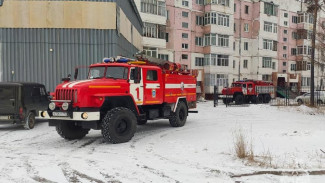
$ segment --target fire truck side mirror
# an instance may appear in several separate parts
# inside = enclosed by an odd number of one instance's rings
[[[134,74],[134,78],[133,76],[134,80],[134,83],[140,83],[141,79],[141,68],[139,67],[135,67]]]
[[[78,75],[78,68],[75,68],[74,79],[75,81],[77,79]]]

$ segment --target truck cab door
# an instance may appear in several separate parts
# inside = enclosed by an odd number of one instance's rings
[[[162,73],[161,69],[157,69],[153,68],[155,69],[145,69],[145,74],[144,83],[145,81],[144,90],[144,98],[145,104],[149,105],[160,104],[163,102],[163,94],[162,77]]]
[[[144,90],[143,77],[143,69],[139,68],[131,67],[130,72],[130,77],[129,75],[130,81],[129,79],[130,87],[130,93],[133,97],[137,105],[143,105]],[[139,75],[137,79],[135,76],[136,70],[136,69],[138,69]],[[138,82],[137,80],[138,79]]]

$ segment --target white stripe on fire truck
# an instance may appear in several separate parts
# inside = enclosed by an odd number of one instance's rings
[[[82,81],[75,82],[69,85],[68,87],[71,88],[76,85],[82,83],[87,82],[92,80],[84,80]]]
[[[73,82],[77,82],[78,81],[74,81],[70,82],[69,82],[63,85],[62,87],[65,88],[70,84],[75,83]]]
[[[170,89],[181,88],[181,84],[166,84],[165,87],[166,89]],[[184,84],[184,88],[196,88],[196,85],[194,84]]]
[[[146,84],[146,88],[149,89],[155,89],[160,88],[160,84]]]

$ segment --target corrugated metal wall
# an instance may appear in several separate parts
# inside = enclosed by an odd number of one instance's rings
[[[0,75],[0,80],[5,81],[26,81],[44,83],[49,91],[54,91],[55,86],[61,82],[61,78],[66,77],[68,73],[73,75],[75,66],[82,65],[88,65],[94,63],[101,62],[102,58],[120,55],[131,56],[138,50],[125,39],[121,34],[118,36],[116,30],[102,30],[80,29],[0,29],[0,47],[1,51],[0,60],[0,72],[3,71],[2,77]]]

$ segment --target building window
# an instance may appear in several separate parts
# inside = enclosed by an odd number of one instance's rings
[[[188,33],[182,33],[182,38],[184,39],[188,39]]]
[[[233,49],[235,52],[236,48],[236,42],[234,40],[233,45]]]
[[[283,46],[283,50],[287,50],[287,46]]]
[[[276,62],[272,62],[272,69],[275,70],[276,68]]]
[[[293,23],[297,24],[298,22],[298,16],[292,16],[292,23]]]
[[[188,28],[188,23],[184,22],[182,22],[182,27],[184,28]]]
[[[236,3],[234,3],[234,12],[236,12]]]
[[[296,71],[296,64],[291,64],[290,70],[292,71]]]
[[[188,44],[184,43],[182,43],[182,49],[188,49]]]
[[[186,54],[182,54],[182,58],[183,60],[187,60],[188,59],[188,55]]]
[[[169,55],[167,54],[158,54],[158,58],[164,60],[169,61]]]
[[[270,3],[264,2],[264,13],[271,16],[277,16],[278,6],[277,6],[272,3]]]
[[[291,48],[291,55],[297,55],[297,48]]]
[[[286,62],[283,62],[283,66],[286,66]]]
[[[229,47],[229,36],[227,35],[218,35],[218,46],[225,47]]]
[[[287,26],[288,24],[288,22],[286,21],[284,21],[284,25]]]
[[[229,55],[218,55],[217,58],[218,59],[217,62],[217,66],[229,66]]]
[[[216,40],[217,42],[216,38],[216,34],[205,34],[204,39],[204,45],[207,46],[213,45],[216,46]]]
[[[195,37],[195,45],[199,46],[203,46],[203,38],[201,37]]]
[[[248,60],[244,60],[243,67],[244,68],[248,68]]]
[[[229,0],[205,0],[205,4],[219,4],[220,5],[229,7]]]
[[[272,79],[271,75],[262,75],[262,80],[265,81],[271,81],[271,77]]]
[[[167,10],[166,13],[166,19],[169,20],[169,10]]]
[[[284,32],[284,34],[288,34],[288,30],[285,29]]]
[[[298,39],[298,35],[297,32],[292,32],[292,39]]]
[[[237,67],[236,66],[236,62],[237,61],[233,60],[233,68]]]
[[[270,22],[264,22],[264,31],[273,33],[277,33],[277,24],[274,24]]]
[[[204,58],[200,57],[196,57],[195,60],[195,66],[204,66]]]
[[[311,70],[311,63],[307,63],[307,70]]]
[[[244,50],[246,50],[247,52],[248,48],[248,42],[244,42]]]
[[[310,86],[311,82],[311,78],[309,77],[302,77],[301,80],[301,86]]]
[[[166,33],[166,26],[162,25],[155,24],[149,23],[144,22],[143,35],[144,37],[157,38],[161,39],[165,39]]]
[[[245,14],[249,14],[249,6],[245,5]]]
[[[225,27],[229,27],[229,16],[228,15],[218,14],[218,25],[225,26]]]
[[[249,32],[249,24],[245,23],[244,26],[244,30],[245,32]]]
[[[145,47],[143,47],[143,51],[144,50],[146,55],[157,58],[158,54],[157,56],[157,48]]]
[[[283,73],[286,73],[286,70],[283,70]]]
[[[283,38],[283,41],[286,42],[287,42],[287,38]]]
[[[287,54],[283,54],[283,58],[287,58]]]
[[[182,16],[184,17],[188,17],[189,13],[187,12],[182,11]]]
[[[262,60],[262,68],[272,68],[272,58],[270,57],[263,57]]]
[[[284,17],[287,18],[288,18],[288,13],[284,13]]]
[[[169,42],[169,33],[166,33],[165,35],[166,39],[165,37],[166,42]]]
[[[182,6],[189,7],[189,3],[188,0],[182,0]]]
[[[203,26],[204,24],[204,17],[200,16],[196,16],[196,25],[200,25]]]
[[[204,5],[204,0],[196,0],[196,4],[199,5]]]
[[[277,42],[272,40],[263,39],[263,49],[272,50],[273,51],[277,51]]]
[[[141,12],[146,13],[153,14],[157,15],[166,16],[166,5],[164,1],[150,0],[141,0]]]

